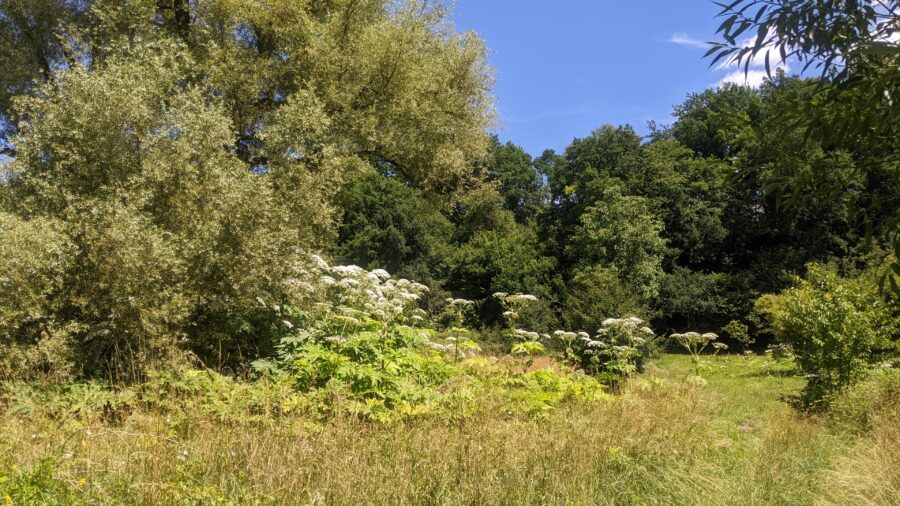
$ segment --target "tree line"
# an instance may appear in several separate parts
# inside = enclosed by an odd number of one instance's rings
[[[675,120],[642,137],[629,125],[603,125],[558,153],[546,151],[536,158],[488,133],[495,117],[484,43],[474,33],[456,33],[442,2],[370,0],[128,0],[3,0],[0,4],[0,146],[3,152],[0,185],[0,342],[6,367],[76,375],[138,376],[147,365],[183,359],[185,352],[209,365],[238,370],[254,358],[269,356],[288,330],[261,300],[290,303],[305,255],[318,250],[337,260],[416,279],[430,288],[423,307],[437,319],[448,295],[477,301],[472,323],[489,336],[503,314],[494,292],[524,292],[541,299],[521,318],[532,329],[596,330],[604,318],[630,316],[650,319],[661,330],[765,329],[753,306],[760,295],[785,289],[810,261],[831,262],[849,276],[883,263],[896,228],[900,181],[894,118],[895,47],[875,42],[841,48],[848,71],[817,80],[776,75],[759,89],[729,85],[689,95],[674,111]],[[751,26],[781,25],[791,9],[723,23],[724,43],[712,49],[738,59],[754,55],[729,43]],[[841,33],[883,14],[845,6],[832,27]],[[820,33],[810,42],[802,29],[796,36],[812,56],[829,58]],[[750,50],[766,49],[765,39]]]
[[[805,91],[803,79],[779,75],[757,89],[732,84],[692,94],[673,109],[674,123],[654,127],[646,139],[629,126],[605,125],[574,141],[560,154],[549,149],[533,159],[520,146],[493,138],[489,154],[472,166],[479,183],[463,190],[449,206],[385,170],[355,180],[340,196],[342,212],[334,257],[372,268],[379,267],[428,281],[436,295],[442,291],[485,302],[481,309],[482,322],[497,321],[500,310],[489,302],[494,291],[520,291],[540,295],[544,307],[531,316],[534,327],[548,329],[562,325],[577,330],[595,330],[605,318],[632,315],[649,317],[662,329],[718,330],[735,321],[758,331],[753,306],[760,295],[785,289],[809,262],[838,262],[847,273],[863,269],[880,253],[843,199],[813,199],[805,206],[786,206],[771,186],[787,178],[806,181],[799,191],[807,196],[853,181],[864,195],[893,202],[900,187],[896,166],[886,167],[876,180],[857,179],[859,168],[848,150],[803,139],[802,133],[784,137],[776,127],[787,104]],[[885,209],[871,219],[886,220],[895,210]]]

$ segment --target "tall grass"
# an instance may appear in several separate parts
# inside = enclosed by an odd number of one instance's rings
[[[779,374],[762,360],[716,359],[705,389],[684,383],[690,364],[681,357],[666,357],[610,400],[565,405],[538,417],[512,413],[489,396],[478,400],[481,408],[471,416],[449,420],[426,416],[382,424],[341,415],[321,422],[304,416],[242,418],[213,416],[192,408],[164,412],[137,407],[122,416],[93,402],[94,408],[53,410],[47,398],[26,408],[24,400],[7,401],[0,419],[0,488],[0,497],[16,489],[16,504],[30,501],[20,490],[29,486],[46,492],[31,503],[148,504],[811,504],[830,500],[834,504],[895,504],[900,495],[897,480],[900,440],[896,410],[883,412],[871,436],[832,430],[825,421],[797,415],[777,397],[798,390],[800,380]]]

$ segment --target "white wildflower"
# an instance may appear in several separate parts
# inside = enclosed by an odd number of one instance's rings
[[[329,265],[325,262],[323,258],[318,255],[313,255],[309,258],[311,258],[317,268],[324,270],[325,270],[329,269]]]
[[[370,272],[382,280],[388,280],[391,276],[386,270],[382,269],[376,269]]]
[[[335,335],[331,336],[328,336],[324,338],[325,341],[333,344],[342,345],[346,343],[347,339],[341,336]]]

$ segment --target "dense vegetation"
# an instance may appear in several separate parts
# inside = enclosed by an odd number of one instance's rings
[[[494,117],[485,45],[474,33],[456,33],[441,2],[371,0],[128,0],[0,0],[0,373],[0,489],[7,503],[280,502],[288,494],[303,503],[648,502],[666,492],[677,503],[728,503],[745,496],[758,503],[859,502],[891,503],[900,497],[895,368],[900,364],[900,162],[896,4],[785,0],[771,10],[760,0],[741,0],[723,8],[722,39],[709,56],[742,62],[776,53],[820,66],[822,78],[775,75],[758,88],[727,85],[692,94],[675,107],[672,125],[652,125],[646,138],[627,125],[605,125],[537,158],[489,133]],[[114,448],[118,437],[142,458],[141,470]],[[786,475],[774,473],[754,450],[786,467]],[[779,402],[778,394],[788,397],[806,420]],[[735,39],[745,32],[758,34],[749,45]]]

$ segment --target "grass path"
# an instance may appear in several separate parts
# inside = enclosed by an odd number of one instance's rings
[[[709,384],[703,401],[714,403],[714,432],[718,440],[711,453],[703,457],[699,465],[707,468],[697,476],[706,476],[713,495],[730,504],[819,504],[829,493],[828,476],[835,460],[852,449],[856,437],[831,429],[823,419],[799,414],[788,405],[786,397],[796,393],[803,385],[802,379],[793,374],[788,364],[781,364],[764,357],[722,356],[710,360],[700,371]],[[648,373],[675,381],[693,373],[693,366],[688,356],[666,355],[654,362]]]

